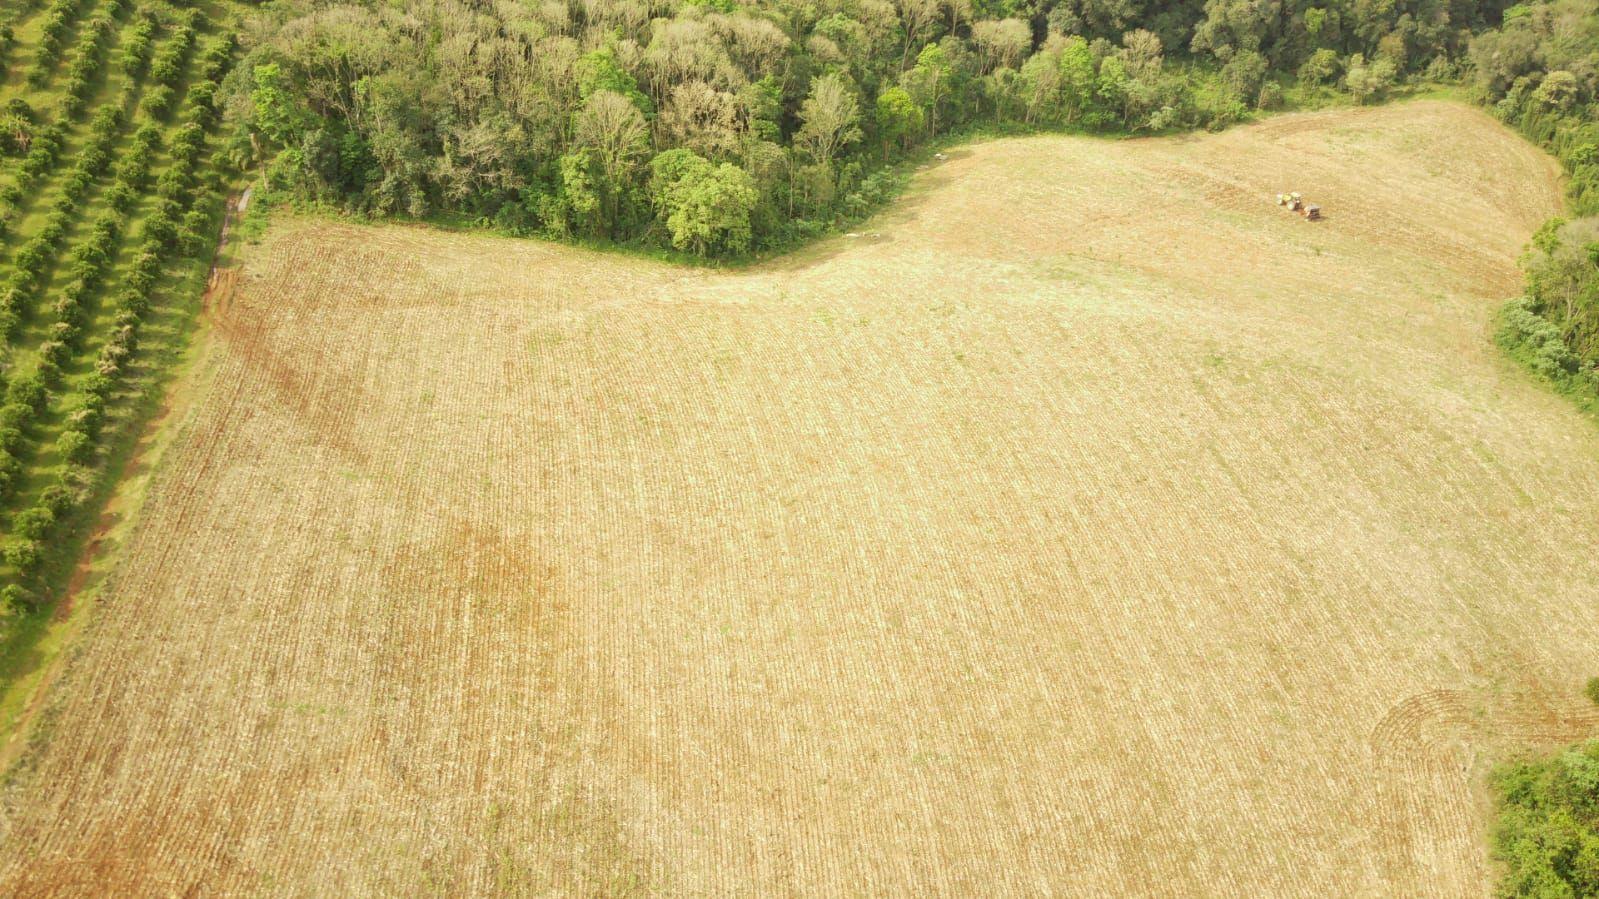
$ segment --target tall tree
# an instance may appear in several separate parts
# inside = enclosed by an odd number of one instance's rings
[[[728,163],[716,165],[687,149],[674,149],[658,154],[652,162],[651,194],[658,213],[668,230],[673,246],[704,256],[719,248],[737,253],[748,249],[751,237],[750,216],[759,198],[751,175]]]
[[[604,178],[605,212],[604,218],[608,236],[614,236],[621,203],[639,160],[648,153],[648,128],[643,114],[628,98],[612,90],[600,89],[590,94],[576,121],[575,136],[578,145],[590,149]]]
[[[884,158],[888,157],[891,145],[901,144],[922,129],[924,120],[923,112],[907,91],[900,87],[892,86],[880,93],[876,101],[875,114],[879,135],[882,141]]]
[[[799,117],[802,123],[795,135],[795,141],[818,165],[830,170],[834,158],[842,148],[860,138],[858,103],[851,88],[843,77],[836,73],[829,73],[813,82],[811,93],[800,108]]]
[[[951,69],[946,52],[939,44],[928,44],[918,55],[916,65],[901,76],[901,83],[906,90],[926,112],[930,136],[936,137],[938,131],[939,107],[948,94],[951,81]]]

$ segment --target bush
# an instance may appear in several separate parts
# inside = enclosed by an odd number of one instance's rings
[[[152,39],[155,29],[155,22],[147,17],[139,20],[132,29],[122,48],[120,59],[121,65],[132,76],[136,77],[142,73],[150,58]]]
[[[58,210],[74,211],[77,203],[93,182],[93,177],[89,172],[82,169],[76,169],[64,179],[62,196],[57,205]]]
[[[188,123],[180,128],[171,143],[170,153],[174,160],[174,168],[191,169],[198,158],[198,154],[204,143],[204,129],[194,123]],[[186,171],[183,176],[185,179],[192,177],[192,173]]]
[[[193,24],[186,24],[179,27],[172,36],[157,52],[149,68],[149,76],[158,86],[173,87],[181,77],[184,64],[194,44],[195,32]],[[198,13],[197,9],[188,11]]]
[[[81,328],[71,321],[58,321],[49,329],[50,340],[59,342],[70,347],[75,347],[81,335]],[[75,315],[79,307],[75,304],[68,304]]]
[[[39,357],[36,367],[36,373],[48,383],[53,384],[58,381],[62,364],[66,361],[70,354],[66,345],[58,341],[46,341],[39,346],[38,353]]]
[[[0,430],[11,428],[23,430],[30,424],[35,414],[34,408],[26,403],[8,401],[5,406],[0,406]]]
[[[201,81],[191,86],[186,95],[185,102],[192,112],[193,120],[204,128],[213,124],[216,111],[215,107],[217,84],[212,81]]]
[[[18,572],[19,577],[25,579],[31,577],[42,560],[42,549],[39,541],[21,537],[16,537],[6,542],[3,551],[4,560]]]
[[[119,180],[111,185],[102,196],[103,201],[110,209],[123,214],[130,210],[138,198],[138,194],[133,188]]]
[[[1589,679],[1585,687],[1584,693],[1589,699],[1597,705],[1599,705],[1599,677],[1594,677]]]
[[[1509,303],[1502,311],[1497,337],[1500,343],[1528,363],[1537,373],[1552,380],[1561,380],[1578,371],[1580,360],[1566,343],[1560,329],[1535,311],[1531,298],[1523,297]]]
[[[143,112],[152,119],[157,120],[163,119],[171,109],[175,94],[174,88],[165,84],[158,84],[148,89],[145,94],[142,103]]]
[[[70,463],[80,464],[86,462],[93,453],[95,448],[93,439],[89,435],[78,430],[66,430],[57,441],[56,448],[59,454]]]
[[[1257,107],[1264,110],[1275,109],[1282,105],[1283,99],[1283,90],[1276,82],[1268,81],[1262,85],[1258,95]]]
[[[1499,893],[1506,896],[1581,897],[1599,895],[1599,740],[1594,740],[1547,759],[1506,765],[1495,772],[1492,779],[1500,796],[1501,810],[1494,837],[1495,855],[1507,865]]]
[[[48,486],[41,492],[37,505],[50,509],[57,520],[64,518],[76,509],[83,497],[80,492],[68,486],[64,475],[62,480]]]
[[[19,407],[27,408],[30,415],[36,415],[43,409],[47,396],[45,382],[35,372],[15,379],[8,386],[6,392],[6,408]]]
[[[171,217],[158,212],[146,219],[143,230],[144,237],[148,240],[156,241],[163,246],[171,245],[176,236],[176,224]]]
[[[0,457],[0,499],[9,499],[14,493],[16,487],[22,476],[22,466],[19,460],[9,453],[2,453]]]
[[[1459,79],[1459,69],[1446,55],[1440,54],[1432,59],[1425,71],[1425,78],[1430,81],[1437,82],[1453,82]]]
[[[10,584],[0,590],[0,607],[11,614],[32,608],[36,600],[35,595],[18,584]]]
[[[109,396],[116,383],[112,379],[101,373],[96,372],[88,375],[80,386],[86,396],[97,397],[103,402],[105,398]]]
[[[12,535],[31,540],[41,540],[47,537],[55,522],[54,512],[48,508],[33,507],[18,513],[12,519]]]
[[[179,241],[182,251],[189,255],[197,255],[208,249],[211,243],[212,217],[203,207],[195,206],[184,215],[179,232]]]
[[[65,324],[69,326],[81,326],[83,313],[82,304],[75,299],[64,296],[56,302],[53,312],[57,319],[58,324]]]
[[[76,410],[68,417],[69,425],[72,430],[79,431],[93,438],[97,436],[104,421],[103,401],[95,397],[95,403]]]

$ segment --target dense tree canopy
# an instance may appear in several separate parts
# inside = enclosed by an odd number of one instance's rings
[[[1472,62],[1499,93],[1537,95],[1553,106],[1572,108],[1593,99],[1592,66],[1522,84],[1543,60],[1540,42],[1562,19],[1547,7],[1511,15],[1528,24],[1472,39],[1502,19],[1503,5],[1455,0],[1191,0],[1159,4],[1136,0],[554,0],[538,3],[504,0],[278,0],[263,6],[229,96],[233,156],[243,165],[264,165],[277,186],[369,214],[465,214],[513,230],[685,245],[708,254],[767,247],[816,231],[864,202],[872,170],[916,144],[975,121],[1123,131],[1222,126],[1274,101],[1284,77],[1344,87],[1360,99],[1377,98],[1399,81]],[[650,176],[652,158],[680,148],[711,164],[717,184],[740,184],[726,210],[747,208],[748,221],[714,238],[681,239]],[[5,140],[25,139],[25,128],[8,116]]]
[[[1501,339],[1517,347],[1541,373],[1580,392],[1591,404],[1599,395],[1599,48],[1599,5],[1592,0],[1556,0],[1546,3],[1516,5],[1505,11],[1503,27],[1473,37],[1465,62],[1478,95],[1501,117],[1556,154],[1569,174],[1567,186],[1573,220],[1555,219],[1538,232],[1523,262],[1528,272],[1527,296],[1508,311]]]
[[[1494,780],[1504,802],[1495,838],[1496,853],[1507,868],[1500,890],[1501,895],[1569,899],[1599,895],[1599,740],[1594,740],[1548,759],[1507,765],[1496,772]]]

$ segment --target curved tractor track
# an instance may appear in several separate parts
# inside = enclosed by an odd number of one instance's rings
[[[49,727],[11,781],[0,829],[0,893],[535,894],[1484,895],[1490,877],[1482,774],[1495,758],[1599,731],[1575,697],[1579,678],[1599,668],[1599,430],[1502,360],[1488,340],[1492,311],[1520,285],[1514,258],[1560,197],[1554,163],[1480,114],[1455,104],[1415,104],[1287,117],[1213,136],[1115,142],[1060,138],[994,141],[951,153],[866,232],[745,272],[697,271],[529,242],[289,219],[274,226],[213,309],[201,383],[90,628],[50,696]],[[1280,191],[1302,190],[1328,217],[1310,224],[1273,204]]]

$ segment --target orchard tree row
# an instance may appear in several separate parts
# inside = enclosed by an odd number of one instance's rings
[[[8,21],[13,34],[54,34],[57,20],[69,23],[52,43],[14,47],[0,91],[0,240],[0,532],[0,614],[25,612],[50,595],[75,534],[89,521],[115,466],[111,443],[131,434],[144,380],[137,363],[146,320],[162,309],[193,304],[193,297],[173,298],[210,261],[225,180],[208,148],[208,131],[218,122],[220,82],[233,60],[233,28],[220,28],[195,9],[139,0],[57,1]],[[49,61],[53,42],[73,48],[59,65]]]

